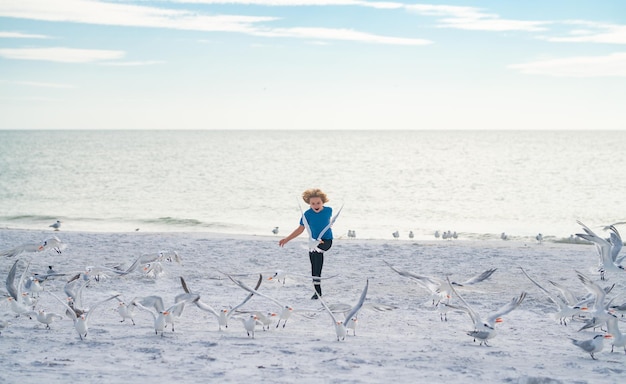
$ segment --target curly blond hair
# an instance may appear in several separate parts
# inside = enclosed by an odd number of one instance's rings
[[[322,202],[325,203],[329,201],[329,200],[326,194],[320,189],[316,188],[311,188],[313,189],[308,189],[303,192],[302,197],[304,201],[308,204],[309,204],[311,198],[317,197],[321,198]]]

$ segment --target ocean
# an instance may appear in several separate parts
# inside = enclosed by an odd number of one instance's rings
[[[0,228],[51,230],[49,225],[59,219],[62,223],[61,231],[123,232],[134,231],[165,232],[205,232],[284,237],[298,226],[302,190],[318,186],[330,196],[329,207],[344,208],[334,227],[335,237],[346,237],[348,230],[354,230],[357,238],[393,239],[392,233],[398,230],[401,240],[409,240],[409,231],[415,235],[414,240],[433,239],[434,231],[456,231],[460,239],[498,239],[503,232],[513,239],[532,239],[541,232],[546,240],[560,241],[581,230],[577,219],[594,228],[626,220],[625,203],[626,131],[324,131],[160,131],[106,130],[60,131],[20,131],[0,130]],[[272,235],[273,227],[279,227],[279,235]]]

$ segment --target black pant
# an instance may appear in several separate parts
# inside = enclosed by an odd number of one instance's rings
[[[321,276],[324,259],[324,254],[319,252],[314,252],[309,252],[309,256],[311,264],[312,276],[322,277]],[[330,249],[332,245],[332,240],[323,240],[323,243],[319,244],[317,248],[321,250],[326,251]],[[321,279],[313,279],[315,289],[318,295],[322,297],[321,283]]]

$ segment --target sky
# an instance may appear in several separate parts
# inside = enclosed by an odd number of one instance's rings
[[[626,0],[493,0],[441,1],[277,0],[0,0],[0,129],[292,129],[317,131],[327,129],[418,129],[441,130],[484,129],[531,129],[535,130],[626,129]]]

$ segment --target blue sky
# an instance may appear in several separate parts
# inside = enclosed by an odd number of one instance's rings
[[[626,1],[527,0],[469,1],[249,0],[0,0],[0,129],[510,129],[626,129]]]

